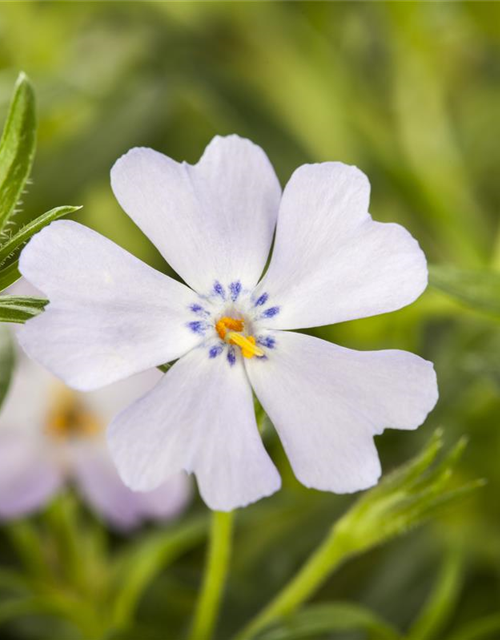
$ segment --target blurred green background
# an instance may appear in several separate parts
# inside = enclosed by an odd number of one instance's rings
[[[108,236],[157,268],[168,269],[159,255],[122,212],[109,189],[109,170],[114,161],[132,146],[151,146],[179,160],[196,161],[213,135],[237,132],[265,148],[283,184],[300,163],[338,160],[359,166],[372,181],[371,213],[377,220],[401,222],[418,240],[432,263],[500,271],[500,124],[500,3],[326,2],[41,2],[0,4],[0,117],[4,120],[16,75],[23,69],[31,77],[37,93],[39,120],[38,150],[31,182],[20,217],[28,219],[61,204],[84,204],[77,219]],[[450,512],[422,528],[344,566],[318,594],[317,599],[345,599],[365,604],[403,630],[414,620],[432,590],[443,563],[452,553],[459,567],[442,635],[500,610],[500,343],[498,319],[457,303],[431,287],[414,305],[397,313],[317,330],[316,334],[349,347],[362,349],[399,348],[411,350],[436,363],[441,400],[426,424],[416,432],[389,432],[376,439],[386,471],[410,457],[440,424],[451,443],[465,433],[471,441],[460,468],[464,478],[486,477],[489,484]],[[352,499],[305,490],[295,482],[277,440],[269,435],[269,447],[285,479],[285,490],[239,514],[231,578],[217,640],[226,638],[286,581]],[[140,638],[178,638],[193,606],[202,568],[202,544],[154,581],[139,611]],[[54,625],[27,616],[0,628],[1,638],[76,637]],[[8,539],[4,539],[0,553],[7,565],[12,562]],[[362,638],[347,632],[333,637]],[[479,636],[498,640],[499,632]],[[117,538],[111,543],[118,548],[125,542]],[[205,511],[198,502],[192,511]]]

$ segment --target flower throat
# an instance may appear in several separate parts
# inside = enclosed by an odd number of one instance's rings
[[[100,422],[93,412],[91,411],[79,400],[78,395],[69,389],[58,385],[53,391],[51,400],[52,400],[49,411],[46,417],[46,430],[48,434],[57,439],[61,439],[66,440],[75,437],[89,437],[97,435],[101,430],[101,426]]]
[[[216,323],[215,327],[218,334],[221,339],[229,343],[240,347],[243,357],[250,358],[256,356],[260,357],[264,355],[264,351],[256,345],[256,341],[254,336],[243,334],[244,328],[244,321],[241,319],[235,319],[230,317],[224,316]]]

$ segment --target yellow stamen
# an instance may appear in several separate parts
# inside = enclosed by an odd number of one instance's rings
[[[58,439],[66,439],[73,436],[80,437],[88,437],[97,435],[101,430],[101,425],[95,414],[88,410],[79,399],[77,394],[62,385],[59,384],[52,395],[51,407],[46,418],[46,430],[49,435]]]
[[[228,330],[241,332],[243,330],[244,326],[243,320],[239,319],[234,319],[230,317],[222,317],[216,324],[216,330],[222,340],[224,340],[226,336]]]
[[[256,339],[252,336],[248,336],[246,337],[238,333],[232,332],[227,334],[230,343],[238,345],[241,349],[243,357],[247,358],[251,358],[255,356],[259,356],[259,357],[264,355],[264,351],[256,346]]]

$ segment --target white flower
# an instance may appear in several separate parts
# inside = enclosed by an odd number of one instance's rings
[[[69,482],[73,482],[88,505],[114,528],[121,530],[130,530],[145,520],[167,520],[179,514],[186,506],[190,497],[190,484],[186,474],[176,474],[154,491],[145,493],[133,493],[122,482],[110,458],[103,435],[103,429],[112,416],[125,406],[125,402],[145,392],[157,378],[154,371],[140,374],[105,389],[87,394],[72,391],[35,363],[20,355],[18,368],[0,417],[0,520],[9,520],[24,516],[43,507]]]
[[[213,140],[196,166],[180,163],[150,149],[133,148],[112,167],[112,186],[119,203],[188,285],[182,284],[152,269],[105,238],[77,223],[64,221],[51,224],[31,241],[21,256],[20,270],[51,299],[46,311],[26,324],[19,334],[25,350],[71,386],[88,391],[167,361],[179,359],[153,390],[116,417],[109,428],[109,446],[123,480],[134,490],[151,490],[180,468],[195,474],[204,500],[213,509],[230,510],[276,492],[281,480],[260,439],[253,410],[252,388],[275,426],[298,479],[309,488],[350,493],[374,485],[382,472],[373,438],[385,428],[416,429],[437,402],[437,386],[432,364],[404,351],[356,352],[307,335],[284,331],[334,323],[396,310],[415,300],[427,286],[426,260],[416,241],[400,225],[375,223],[368,214],[369,182],[360,170],[337,162],[303,166],[294,173],[283,194],[266,154],[251,142],[232,136]],[[259,283],[270,249],[276,224],[276,239],[269,269]]]

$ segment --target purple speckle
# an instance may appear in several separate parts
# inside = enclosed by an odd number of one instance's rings
[[[231,367],[232,366],[236,363],[236,358],[235,351],[233,347],[230,347],[228,351],[227,358],[228,361]]]
[[[215,358],[222,353],[223,349],[223,345],[217,345],[212,347],[211,347],[209,351],[209,358],[213,359]]]
[[[268,336],[264,337],[260,337],[258,340],[258,343],[263,346],[270,349],[274,349],[275,348],[276,342],[275,338],[271,337],[272,336]]]
[[[267,309],[262,313],[262,317],[267,318],[271,318],[275,316],[279,313],[280,309],[280,307],[276,306],[275,307],[271,307]]]
[[[234,282],[232,282],[229,286],[229,287],[231,298],[233,302],[237,300],[242,289],[242,284],[238,281]]]
[[[224,288],[218,281],[215,281],[213,288],[215,294],[219,295],[222,299],[226,300],[226,296]]]
[[[269,297],[267,293],[264,293],[255,301],[254,306],[262,306],[267,302],[268,298]]]
[[[202,335],[204,335],[206,329],[206,325],[204,322],[198,321],[191,321],[193,322],[189,322],[187,326],[195,333]]]
[[[200,305],[198,304],[192,304],[190,308],[191,311],[197,314],[207,316],[205,315],[209,315],[209,312]]]

